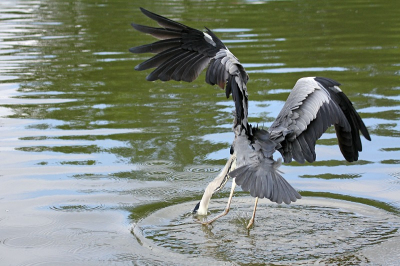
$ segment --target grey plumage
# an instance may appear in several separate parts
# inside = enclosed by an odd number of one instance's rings
[[[265,130],[257,128],[251,128],[251,135],[244,132],[238,133],[233,145],[237,158],[237,169],[231,172],[230,176],[236,178],[236,183],[241,186],[243,190],[249,191],[252,196],[262,198],[267,198],[274,202],[287,204],[301,197],[280,174],[277,169],[280,163],[273,160],[273,153],[278,150],[287,164],[293,159],[300,163],[309,162],[314,162],[316,158],[315,149],[316,142],[330,125],[334,125],[338,139],[339,146],[345,159],[350,162],[358,160],[359,153],[362,149],[359,131],[370,141],[369,133],[360,117],[347,97],[338,87],[339,83],[330,79],[319,77],[309,77],[298,80],[278,116],[269,129]]]
[[[153,43],[131,48],[132,53],[157,53],[154,56],[136,66],[135,70],[145,70],[151,68],[156,68],[146,78],[150,81],[158,80],[166,81],[171,80],[191,82],[197,78],[202,70],[208,66],[206,74],[206,83],[213,85],[217,85],[225,90],[227,99],[231,94],[235,104],[235,115],[233,127],[235,138],[231,150],[232,156],[224,170],[207,188],[205,193],[204,208],[200,203],[201,212],[205,214],[211,194],[219,190],[225,185],[228,176],[223,176],[228,173],[244,191],[249,191],[253,197],[267,198],[274,202],[288,204],[301,198],[300,194],[282,177],[278,169],[281,164],[281,160],[275,161],[273,155],[275,151],[279,151],[285,163],[289,163],[293,159],[300,163],[309,162],[314,162],[316,158],[315,148],[316,142],[330,125],[334,125],[340,149],[345,159],[350,162],[358,160],[359,153],[362,149],[360,131],[366,139],[371,140],[367,129],[362,120],[347,97],[339,88],[339,83],[329,78],[317,77],[302,78],[298,80],[279,114],[268,130],[252,127],[248,122],[248,99],[247,86],[248,76],[244,68],[238,60],[212,31],[206,28],[206,32],[200,31],[140,8],[144,14],[158,23],[162,28],[149,27],[132,23],[133,27],[137,30],[151,35],[162,40]]]
[[[300,194],[280,175],[278,168],[281,164],[281,160],[274,161],[272,156],[275,151],[278,144],[271,140],[269,132],[258,128],[252,128],[250,125],[250,137],[243,132],[237,136],[234,142],[234,149],[236,153],[236,169],[230,172],[230,176],[236,178],[235,182],[245,191],[249,191],[253,197],[263,198],[267,198],[274,202],[280,203],[284,202],[287,204],[301,198]]]

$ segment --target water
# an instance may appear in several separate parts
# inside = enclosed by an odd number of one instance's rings
[[[304,264],[317,263],[394,265],[399,261],[400,155],[400,82],[400,24],[397,1],[350,1],[335,3],[328,1],[223,1],[147,1],[145,5],[132,1],[34,1],[2,0],[0,7],[0,265],[89,265],[240,264]],[[282,166],[284,176],[304,197],[297,204],[280,206],[261,200],[254,229],[244,230],[252,209],[252,198],[238,189],[230,214],[209,227],[202,227],[190,213],[208,182],[214,178],[226,162],[233,136],[231,129],[233,102],[224,98],[224,91],[204,83],[204,72],[193,84],[173,82],[145,82],[147,73],[134,71],[133,67],[149,56],[129,54],[128,48],[149,42],[152,38],[134,31],[130,26],[131,22],[156,25],[139,12],[139,5],[196,28],[208,27],[217,33],[244,65],[249,74],[250,122],[269,126],[278,113],[296,80],[304,76],[325,76],[338,80],[366,123],[373,142],[363,141],[363,150],[357,163],[348,163],[341,157],[332,128],[317,142],[317,163],[301,165],[296,163]],[[223,210],[230,184],[211,203],[210,210],[213,216]]]

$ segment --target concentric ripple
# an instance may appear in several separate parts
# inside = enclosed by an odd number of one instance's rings
[[[68,212],[83,212],[92,211],[105,210],[106,208],[105,206],[101,204],[99,205],[85,205],[79,204],[81,205],[63,205],[53,206],[49,207],[49,209],[57,211]]]
[[[22,248],[20,247],[27,248],[35,248],[49,246],[51,245],[51,240],[47,239],[46,237],[40,236],[22,236],[18,237],[8,238],[3,241],[3,244],[10,247],[15,247]]]
[[[287,206],[272,204],[261,201],[257,213],[255,227],[247,231],[246,226],[251,215],[253,201],[251,197],[234,198],[233,205],[234,209],[226,216],[217,221],[210,226],[203,226],[197,223],[197,219],[189,213],[195,202],[176,205],[159,210],[141,221],[134,229],[134,234],[143,245],[162,252],[173,252],[201,259],[205,257],[212,258],[218,261],[234,261],[240,264],[256,263],[291,264],[304,264],[320,262],[329,263],[336,263],[341,261],[366,262],[370,259],[361,253],[364,248],[377,246],[391,238],[399,239],[400,222],[396,215],[374,207],[352,202],[322,198],[306,198],[297,203]],[[213,216],[225,208],[225,200],[216,200],[211,203]]]

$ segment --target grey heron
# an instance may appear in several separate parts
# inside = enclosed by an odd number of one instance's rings
[[[171,80],[193,82],[207,66],[206,83],[225,89],[227,99],[231,94],[235,107],[233,127],[234,139],[231,148],[231,156],[219,175],[207,186],[201,200],[193,211],[200,215],[207,215],[209,203],[213,194],[223,188],[229,178],[233,178],[231,192],[224,212],[202,224],[209,224],[228,213],[236,184],[241,186],[242,190],[247,191],[255,198],[253,213],[247,228],[251,227],[254,222],[258,198],[266,198],[279,204],[284,203],[289,204],[302,197],[282,176],[278,169],[282,162],[282,159],[274,160],[273,155],[275,151],[279,151],[286,164],[294,160],[300,163],[316,161],[315,144],[329,126],[334,125],[340,150],[346,160],[350,162],[357,161],[362,147],[360,132],[367,140],[371,140],[368,130],[349,99],[339,88],[339,83],[331,79],[322,77],[308,77],[299,79],[290,93],[282,109],[268,130],[252,126],[248,122],[248,93],[247,89],[248,75],[239,61],[213,32],[207,28],[205,32],[192,28],[141,8],[142,13],[162,26],[158,28],[131,23],[133,27],[138,31],[152,35],[160,40],[153,43],[131,48],[131,53],[155,53],[156,55],[136,66],[135,70],[155,69],[145,78],[149,81],[159,80],[164,81]]]

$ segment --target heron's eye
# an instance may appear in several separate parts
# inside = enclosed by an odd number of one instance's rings
[[[192,212],[194,214],[196,214],[199,208],[200,202],[198,202]]]

